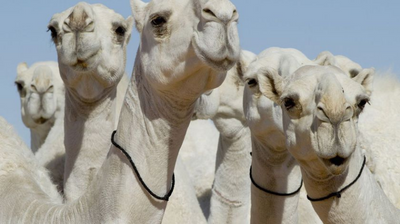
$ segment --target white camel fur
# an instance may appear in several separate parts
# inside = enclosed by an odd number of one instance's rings
[[[141,42],[136,59],[134,71],[123,105],[115,139],[136,162],[137,169],[150,189],[161,196],[170,190],[175,161],[187,127],[191,118],[195,101],[203,93],[221,84],[229,68],[233,66],[238,58],[239,47],[236,27],[238,15],[232,3],[228,1],[212,1],[202,2],[185,0],[177,4],[162,4],[158,1],[147,3],[132,1],[136,24],[141,34]],[[139,223],[160,223],[167,203],[153,198],[149,194],[138,181],[127,159],[119,150],[112,145],[107,158],[83,196],[66,206],[50,204],[45,198],[39,200],[34,192],[41,192],[34,180],[27,178],[30,187],[17,192],[3,191],[0,195],[16,199],[1,206],[1,211],[6,214],[0,218],[15,223],[28,221],[32,223],[42,223],[50,220],[63,223],[125,223],[133,221]],[[20,172],[9,170],[8,175],[2,175],[2,183],[7,183],[7,180],[31,175],[34,170],[21,171],[14,168]],[[23,210],[12,210],[11,202],[27,208]],[[178,20],[186,22],[177,28],[172,25]],[[225,35],[225,42],[211,40]],[[162,58],[163,62],[155,63],[153,58]],[[151,62],[153,66],[145,66]],[[173,52],[176,57],[170,57]],[[148,48],[154,45],[158,47]]]
[[[31,133],[31,149],[35,154],[45,141],[48,134],[58,118],[63,117],[64,111],[64,87],[59,73],[58,64],[55,62],[39,62],[34,64],[30,67],[24,62],[17,65],[17,75],[15,82],[20,96],[21,106],[21,115],[24,125],[30,129]]]
[[[242,79],[243,74],[246,70],[249,64],[256,59],[256,55],[247,51],[242,51],[240,61],[228,73],[227,77],[222,85],[210,93],[204,94],[198,101],[195,110],[195,118],[207,119],[211,118],[215,124],[220,133],[220,138],[217,155],[215,181],[214,179],[211,201],[209,223],[244,223],[249,222],[249,214],[250,200],[249,202],[250,181],[248,174],[251,161],[251,157],[249,156],[251,140],[250,133],[247,127],[245,116],[243,110],[243,93],[244,85]],[[320,55],[316,60],[312,61],[307,58],[301,53],[293,49],[271,48],[261,54],[261,57],[268,62],[280,60],[282,54],[297,56],[298,64],[296,68],[301,65],[314,63],[325,64],[331,62],[334,55]],[[311,212],[310,217],[305,217],[312,209],[310,202],[306,201],[302,207],[303,211],[303,217],[306,223],[310,223],[312,219],[316,219],[314,223],[320,222],[315,213]],[[274,62],[275,64],[269,66],[278,66],[279,62]]]
[[[274,47],[265,50],[259,54],[247,68],[243,78],[246,83],[243,99],[243,104],[246,120],[251,131],[252,151],[252,175],[255,183],[267,190],[278,193],[291,193],[296,191],[301,185],[301,174],[297,163],[287,150],[285,146],[284,135],[281,118],[280,108],[270,100],[262,94],[262,83],[265,78],[264,74],[273,71],[283,77],[288,75],[300,67],[306,65],[325,64],[326,61],[331,61],[330,56],[325,58],[318,58],[312,61],[299,51],[295,49],[287,48],[278,48]],[[265,222],[272,223],[322,223],[313,210],[310,203],[303,197],[299,196],[305,193],[301,192],[290,196],[278,196],[260,190],[256,186],[252,185],[251,190],[251,201],[252,205],[251,216],[251,223],[261,223]]]
[[[306,190],[310,198],[317,199],[338,191],[349,185],[353,181],[357,180],[354,184],[341,193],[341,198],[334,196],[324,200],[312,202],[315,210],[324,223],[396,223],[400,216],[400,211],[395,208],[386,197],[374,178],[369,169],[363,169],[358,181],[355,177],[360,173],[364,156],[358,145],[358,117],[368,102],[371,92],[371,86],[374,69],[364,69],[351,79],[346,73],[334,66],[304,66],[289,76],[283,78],[274,71],[264,72],[264,78],[260,84],[262,93],[281,107],[283,125],[286,141],[286,147],[299,163]]]
[[[75,200],[84,194],[91,180],[105,159],[110,146],[109,135],[115,127],[116,115],[121,109],[117,107],[117,102],[121,105],[123,98],[119,96],[120,102],[117,101],[118,94],[122,95],[127,91],[120,87],[121,92],[117,92],[118,82],[126,86],[124,70],[125,66],[126,47],[128,43],[133,22],[132,16],[126,20],[120,15],[102,5],[89,5],[85,3],[80,3],[75,6],[53,16],[49,24],[49,29],[52,33],[52,38],[56,48],[57,52],[61,76],[65,84],[66,93],[65,118],[65,137],[64,141],[66,150],[64,181],[64,193],[67,201]]]
[[[58,32],[58,39],[63,40],[63,44],[57,46],[58,40],[54,40],[57,47],[62,75],[67,86],[66,125],[65,129],[67,136],[65,141],[67,146],[65,193],[66,199],[70,201],[75,200],[85,193],[93,177],[104,162],[111,143],[107,137],[114,129],[114,122],[119,115],[123,100],[121,96],[125,94],[128,83],[123,69],[112,70],[115,68],[125,68],[126,46],[129,40],[133,19],[128,17],[126,27],[120,27],[116,21],[121,20],[121,26],[125,22],[121,16],[101,5],[91,5],[80,3],[74,7],[54,16],[51,23],[66,24],[79,35],[94,35],[102,38],[98,39],[101,49],[107,49],[107,45],[113,44],[114,39],[120,39],[120,43],[108,52],[103,50],[101,54],[106,54],[98,60],[97,67],[84,69],[76,68],[76,63],[68,64],[68,59],[75,54],[65,54],[64,48],[68,48],[73,44],[62,38],[69,35],[69,32]],[[171,202],[168,207],[164,223],[174,223],[185,222],[189,219],[195,220],[199,223],[205,222],[204,217],[196,200],[192,183],[181,181],[175,187],[182,193],[171,198]],[[96,23],[90,34],[85,33],[85,30],[79,30],[77,18],[83,17],[79,14],[89,14],[90,22]],[[115,80],[105,85],[100,81],[93,92],[98,91],[91,96],[96,100],[85,100],[91,92],[80,92],[76,89],[82,86],[89,86],[98,80],[106,79],[113,80],[113,76]],[[96,38],[91,38],[89,44],[85,43],[85,39],[80,39],[82,48],[78,47],[76,55],[83,54],[93,55],[91,45],[97,45]],[[177,176],[182,179],[186,176],[184,167],[178,162],[176,172]],[[83,78],[89,73],[93,78]],[[68,79],[74,74],[74,79]],[[117,32],[126,32],[121,35]],[[76,142],[77,138],[82,140]],[[113,26],[111,30],[108,26]]]
[[[244,85],[240,77],[243,73],[242,68],[246,68],[256,55],[250,52],[242,50],[240,56],[240,60],[233,68],[228,71],[226,78],[220,87],[207,94],[203,94],[196,104],[194,117],[200,119],[212,119],[220,134],[215,165],[210,160],[208,164],[204,164],[208,161],[203,162],[203,166],[215,166],[215,177],[212,186],[210,206],[210,214],[208,219],[208,223],[249,223],[250,197],[250,181],[248,177],[248,171],[251,162],[250,151],[250,133],[246,125],[243,110],[243,100],[242,100]]]
[[[361,148],[366,151],[367,162],[366,165],[374,175],[376,180],[382,188],[389,199],[396,207],[400,209],[400,182],[400,171],[399,167],[400,161],[400,146],[398,140],[400,136],[397,125],[400,121],[397,105],[400,98],[400,82],[389,73],[375,74],[372,86],[373,90],[371,97],[370,104],[360,116],[359,128],[360,132],[359,140]],[[351,77],[356,76],[362,69],[362,67],[345,56],[339,55],[334,56],[333,64],[345,71]],[[329,52],[323,52],[316,58],[322,58],[332,54]]]
[[[400,120],[398,103],[400,100],[400,84],[399,80],[389,74],[385,73],[374,75],[373,90],[371,97],[370,104],[360,116],[359,121],[360,140],[362,149],[366,151],[367,158],[373,161],[367,164],[369,168],[373,173],[375,178],[391,202],[400,210],[400,144],[398,140],[400,137],[399,126]]]
[[[63,143],[64,135],[64,112],[65,96],[64,87],[59,72],[58,63],[50,61],[48,62],[40,62],[33,64],[29,69],[26,63],[20,63],[17,67],[17,76],[15,82],[17,86],[21,102],[21,115],[23,122],[31,130],[31,148],[40,164],[47,168],[50,172],[52,181],[58,186],[59,191],[62,191],[63,187],[64,162],[65,148]]]

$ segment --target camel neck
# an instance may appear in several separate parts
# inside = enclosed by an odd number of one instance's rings
[[[43,144],[45,141],[49,133],[51,128],[54,123],[54,119],[53,121],[49,120],[44,124],[30,130],[31,142],[31,148],[34,154],[35,153],[36,153]]]
[[[275,148],[270,145],[262,138],[252,135],[252,176],[254,181],[261,187],[270,191],[278,193],[291,193],[296,191],[299,187],[301,183],[301,173],[298,164],[285,148]],[[251,223],[298,223],[298,217],[297,208],[299,197],[299,193],[288,196],[279,196],[265,192],[253,185],[252,186],[251,191],[252,199]]]
[[[249,219],[250,200],[250,188],[249,169],[251,161],[250,150],[250,130],[246,127],[241,126],[241,122],[237,120],[229,119],[231,127],[233,126],[234,133],[226,131],[222,133],[220,129],[220,134],[216,159],[215,176],[212,188],[212,191],[210,207],[210,215],[208,219],[208,223],[230,223],[234,220],[234,223],[248,223]],[[229,122],[221,122],[222,119],[218,119],[220,124]],[[223,129],[227,130],[229,126]],[[235,127],[232,123],[236,123]]]
[[[117,132],[114,139],[130,156],[135,164],[144,182],[156,195],[163,196],[170,190],[173,172],[178,153],[190,121],[195,100],[188,104],[177,101],[169,95],[160,95],[160,91],[153,89],[140,72],[136,65],[128,88],[121,111],[117,128]],[[113,211],[106,212],[111,215],[115,212],[127,218],[128,222],[134,219],[138,223],[160,223],[166,206],[166,202],[152,197],[140,183],[127,158],[117,147],[111,145],[111,149],[104,164],[90,187],[94,188],[97,185],[101,185],[100,194],[114,195],[109,199],[112,205],[102,208],[102,204],[92,201],[90,197],[86,197],[89,201],[90,206],[96,207],[101,210],[112,207]],[[108,141],[112,138],[110,133]]]
[[[65,161],[64,182],[64,191],[66,200],[71,201],[76,199],[83,195],[97,171],[103,163],[106,158],[110,145],[109,137],[115,126],[115,108],[116,88],[106,90],[104,95],[95,102],[89,103],[82,102],[79,98],[75,96],[74,92],[68,89],[66,91],[66,99],[64,123],[66,157]]]
[[[365,167],[362,172],[358,180],[351,186],[341,193],[341,198],[333,197],[320,201],[311,202],[318,215],[324,223],[339,223],[343,222],[350,223],[396,223],[400,213],[389,201],[380,187],[367,167]],[[349,167],[343,174],[326,178],[316,179],[315,176],[311,177],[309,173],[302,169],[305,186],[309,197],[314,198],[321,198],[332,193],[340,190],[347,186],[357,178],[362,166],[364,157],[358,148],[349,159]]]
[[[176,158],[190,122],[195,99],[190,103],[181,102],[176,100],[177,96],[172,96],[167,93],[158,91],[151,86],[140,72],[140,69],[136,69],[126,95],[119,122],[115,139],[131,156],[134,161],[147,161],[145,162],[136,162],[138,170],[141,174],[144,180],[153,191],[159,195],[165,194],[169,189]]]

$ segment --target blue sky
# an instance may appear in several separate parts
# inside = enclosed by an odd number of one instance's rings
[[[321,51],[328,50],[335,54],[345,55],[365,67],[374,67],[379,71],[391,70],[400,77],[400,1],[391,0],[387,1],[349,1],[345,0],[327,1],[308,0],[296,1],[244,0],[231,0],[236,5],[240,15],[239,32],[242,48],[257,53],[269,47],[291,47],[299,49],[310,58],[315,58]],[[48,22],[53,14],[63,11],[79,2],[72,0],[15,0],[13,1],[2,1],[0,9],[0,26],[2,30],[0,36],[0,66],[1,70],[0,81],[0,116],[4,117],[15,126],[18,132],[29,145],[30,140],[29,131],[22,123],[20,115],[20,104],[14,81],[16,74],[16,67],[19,62],[25,61],[30,65],[38,61],[56,60],[56,54],[55,49],[50,40],[50,34],[46,32]],[[126,17],[131,14],[129,0],[96,0],[88,3],[101,3]],[[126,73],[131,73],[139,39],[138,33],[134,30],[128,47]]]

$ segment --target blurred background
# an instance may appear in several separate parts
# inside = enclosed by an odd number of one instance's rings
[[[400,1],[391,0],[385,1],[351,1],[344,0],[328,1],[304,0],[300,1],[240,0],[231,0],[236,6],[240,15],[239,24],[239,33],[242,48],[253,52],[257,54],[269,47],[292,47],[301,51],[311,59],[315,58],[321,51],[329,50],[335,55],[345,55],[363,67],[374,67],[381,72],[392,72],[400,78],[400,19]],[[38,61],[57,61],[56,52],[47,29],[47,24],[53,14],[63,11],[79,2],[74,0],[19,0],[17,1],[2,1],[0,11],[0,62],[1,73],[0,78],[0,115],[13,125],[26,143],[30,146],[30,137],[29,130],[23,125],[20,115],[20,103],[18,93],[14,83],[18,63],[27,62],[29,66]],[[131,14],[129,0],[118,1],[106,0],[89,0],[88,3],[101,3],[121,14],[126,18]],[[131,74],[139,39],[138,31],[134,30],[127,52],[126,74]]]

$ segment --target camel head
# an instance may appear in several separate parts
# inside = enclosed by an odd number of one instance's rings
[[[21,114],[23,122],[28,128],[35,128],[44,124],[51,123],[50,126],[54,121],[56,112],[62,110],[64,106],[64,86],[60,77],[57,63],[53,62],[42,62],[32,65],[29,69],[26,63],[20,63],[17,68],[17,76],[15,82],[20,96],[21,104]]]
[[[334,56],[331,52],[327,51],[322,51],[317,57],[314,61],[317,62],[321,62],[317,64],[324,65],[333,65],[338,67],[341,69],[352,78],[358,75],[358,74],[362,69],[362,68],[359,64],[354,62],[345,56],[339,55]]]
[[[304,64],[312,63],[307,57],[298,50],[287,48],[269,48],[260,53],[254,61],[249,64],[242,78],[246,84],[243,96],[243,108],[247,123],[251,131],[253,136],[258,136],[259,140],[264,142],[264,145],[268,145],[272,149],[278,152],[286,151],[284,130],[282,124],[282,112],[279,104],[274,103],[270,98],[275,96],[265,95],[264,96],[268,76],[265,75],[271,73],[276,74],[280,77],[287,77]]]
[[[155,88],[164,90],[171,86],[175,86],[179,83],[191,89],[192,93],[199,95],[220,85],[225,77],[226,73],[236,62],[239,56],[239,43],[237,27],[237,23],[239,16],[235,6],[228,0],[153,0],[148,3],[137,0],[131,0],[131,5],[137,29],[142,37],[139,49],[141,68],[146,77]],[[198,74],[195,78],[187,79],[194,74]]]
[[[121,78],[124,74],[126,59],[126,47],[129,41],[133,24],[133,18],[129,16],[126,20],[119,14],[108,8],[100,4],[89,4],[82,2],[63,12],[53,15],[49,23],[48,28],[57,51],[60,72],[67,89],[71,89],[75,96],[86,102],[92,102],[98,100],[105,89],[109,89],[116,86]]]
[[[339,175],[347,169],[349,159],[357,145],[357,127],[358,117],[368,102],[370,95],[369,87],[374,73],[373,69],[363,69],[357,76],[350,78],[345,72],[334,66],[303,66],[290,75],[283,78],[277,73],[272,70],[264,74],[265,78],[259,85],[262,85],[261,92],[276,104],[281,106],[282,111],[283,127],[286,139],[286,147],[308,173],[317,178],[326,178],[332,175]]]

